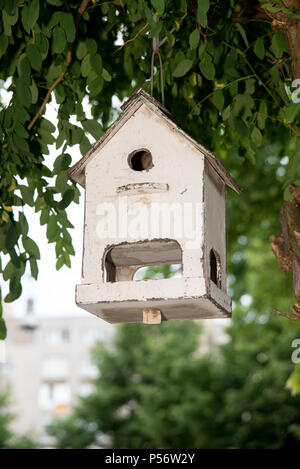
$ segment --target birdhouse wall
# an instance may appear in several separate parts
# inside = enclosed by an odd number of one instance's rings
[[[226,291],[226,187],[224,182],[207,161],[205,163],[204,190],[205,212],[204,232],[205,242],[204,267],[205,277],[210,278],[214,275],[211,270],[214,269],[211,256],[215,255],[216,265],[216,269],[217,285],[224,291]]]
[[[203,191],[204,171],[204,156],[182,135],[175,130],[171,122],[156,114],[146,104],[142,104],[134,114],[128,118],[113,136],[106,138],[103,146],[98,148],[93,159],[89,161],[85,169],[86,185],[83,267],[82,274],[84,283],[100,283],[104,281],[104,267],[103,263],[104,253],[112,246],[124,243],[145,242],[154,239],[176,239],[182,250],[183,277],[203,277],[204,239],[203,229],[204,209]],[[128,160],[130,153],[144,148],[152,153],[153,167],[148,170],[135,171],[130,167]],[[149,215],[156,204],[166,204],[170,207],[173,230],[168,236],[163,236],[165,219],[162,215],[155,223]],[[187,223],[182,229],[189,231],[179,236],[176,232],[178,218],[172,216],[172,206],[175,212],[178,206],[193,212],[190,231]],[[120,228],[121,222],[133,220],[135,212],[142,213],[137,221],[145,230],[137,235],[133,230],[121,233]],[[208,177],[210,187],[209,191],[215,191],[217,199],[207,204],[223,216],[224,202]],[[106,221],[111,228],[116,222],[118,231],[103,236]],[[207,234],[214,232],[214,223],[207,214]],[[200,233],[197,242],[191,247],[192,232],[194,228]],[[223,236],[221,241],[216,239],[215,247],[224,255]],[[104,218],[104,203],[109,211]],[[222,208],[217,206],[220,199]],[[158,231],[153,237],[153,231]]]

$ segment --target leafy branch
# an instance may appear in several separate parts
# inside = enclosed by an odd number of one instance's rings
[[[66,71],[60,73],[59,77],[55,80],[48,90],[43,102],[38,111],[28,125],[26,130],[31,130],[34,125],[39,118],[42,114],[50,98],[52,92],[56,87],[64,78]],[[83,0],[78,10],[78,14],[76,19],[75,26],[76,31],[77,31],[80,20],[88,4],[89,0]],[[72,52],[75,41],[75,40],[69,45],[66,57],[65,65],[67,70],[71,62],[72,56]]]

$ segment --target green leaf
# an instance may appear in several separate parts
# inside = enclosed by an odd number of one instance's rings
[[[86,136],[83,136],[83,137],[80,143],[80,150],[82,155],[85,155],[90,149],[92,145],[89,140]]]
[[[27,236],[28,230],[29,229],[27,220],[23,213],[21,212],[19,212],[19,222],[21,227],[21,231],[23,236]]]
[[[295,119],[300,113],[300,103],[294,104],[296,103],[291,103],[287,106],[286,111],[286,117],[287,123],[292,123]]]
[[[94,70],[98,76],[101,76],[102,72],[102,59],[100,55],[101,54],[97,54],[90,58],[90,62],[91,64],[92,70]]]
[[[58,229],[56,219],[57,218],[53,215],[52,214],[49,218],[47,226],[47,237],[49,241],[50,242],[51,242],[55,241],[56,233],[57,235]]]
[[[251,136],[252,140],[256,143],[256,145],[260,146],[262,144],[263,138],[263,137],[260,130],[256,127],[255,126],[252,132],[251,131]]]
[[[54,172],[56,173],[67,170],[72,160],[70,155],[68,154],[62,154],[57,157],[54,163]]]
[[[88,119],[81,122],[84,129],[90,133],[96,140],[100,138],[103,134],[104,132],[102,127],[97,121],[92,119]]]
[[[5,53],[9,44],[9,42],[8,37],[4,34],[3,33],[0,37],[0,57]]]
[[[108,71],[104,68],[102,70],[102,76],[105,81],[109,82],[113,79],[112,78]]]
[[[22,123],[23,124],[30,119],[30,116],[24,107],[20,106],[18,106],[15,110],[15,116],[16,120]]]
[[[60,19],[60,24],[63,29],[64,29],[66,36],[68,42],[73,42],[75,38],[75,33],[76,33],[74,21],[73,17],[71,13],[63,13]]]
[[[22,54],[19,59],[18,62],[17,66],[18,72],[19,77],[23,79],[22,80],[23,82],[27,82],[29,84],[31,81],[31,70],[30,63],[26,55],[27,54]]]
[[[5,242],[5,245],[8,251],[10,251],[18,241],[19,235],[20,237],[21,228],[20,224],[18,222],[14,221],[10,223],[10,225]]]
[[[40,259],[40,252],[38,247],[34,240],[33,240],[29,237],[25,236],[27,237],[22,236],[22,243],[24,248],[29,255],[35,257],[36,259]]]
[[[189,59],[186,59],[182,61],[176,66],[174,71],[173,74],[174,77],[183,77],[191,68],[193,64],[193,61]]]
[[[43,60],[47,57],[49,48],[49,43],[47,38],[44,34],[40,33],[41,34],[36,34],[35,39],[35,43],[36,45],[39,49],[42,59]]]
[[[243,137],[248,137],[248,129],[243,120],[239,118],[235,118],[234,121],[234,129]]]
[[[32,277],[36,280],[37,280],[38,276],[38,267],[36,259],[33,257],[32,256],[29,260],[30,264],[30,268]]]
[[[17,79],[16,82],[16,95],[20,103],[26,107],[30,106],[32,102],[32,96],[28,84],[21,79]]]
[[[262,38],[258,38],[255,43],[254,46],[254,52],[257,57],[261,60],[263,59],[265,55],[265,51],[264,42]]]
[[[33,200],[33,193],[32,189],[26,186],[19,186],[24,203],[30,205],[28,206],[32,206],[34,205]]]
[[[79,60],[82,60],[88,52],[87,45],[87,41],[79,41],[76,51],[76,55]]]
[[[148,22],[152,30],[155,29],[155,28],[157,24],[154,19],[151,10],[146,6],[145,5],[144,11]]]
[[[10,291],[6,296],[4,299],[4,300],[6,303],[10,303],[14,301],[20,297],[22,292],[22,286],[19,279],[15,278],[10,281]]]
[[[104,82],[103,78],[99,79],[97,76],[97,78],[91,81],[89,81],[88,86],[90,92],[90,96],[93,97],[99,94],[103,88]]]
[[[84,131],[79,127],[74,126],[73,130],[71,132],[71,144],[74,145],[79,144],[84,134]]]
[[[86,40],[86,45],[87,51],[90,55],[91,56],[95,54],[96,54],[97,50],[97,42],[93,39],[90,38]]]
[[[40,71],[42,66],[42,58],[40,52],[38,48],[35,44],[28,44],[26,49],[26,53],[29,60],[32,68],[37,71]]]
[[[59,209],[62,210],[66,209],[70,204],[73,200],[74,196],[74,190],[72,189],[68,189],[64,194],[62,199],[58,204]]]
[[[68,176],[67,172],[63,170],[57,175],[55,184],[55,188],[57,192],[64,193],[68,188]]]
[[[13,276],[15,273],[15,268],[13,263],[11,262],[13,261],[9,261],[6,266],[3,272],[3,279],[6,281],[13,277]]]
[[[41,212],[40,219],[40,223],[41,225],[45,225],[48,222],[49,218],[49,211],[46,209],[42,209]]]
[[[206,53],[204,57],[202,60],[199,65],[200,70],[204,77],[208,80],[214,80],[215,76],[215,68],[212,62],[211,57],[207,54]]]
[[[222,117],[224,121],[228,120],[231,114],[231,105],[228,105],[224,110],[222,114]]]
[[[239,32],[241,35],[243,39],[246,46],[247,47],[249,47],[249,44],[245,30],[243,27],[240,23],[236,23],[236,27]]]
[[[206,43],[202,42],[200,45],[198,50],[198,54],[199,58],[202,56],[205,51],[206,47]]]
[[[159,16],[162,16],[164,12],[165,8],[165,1],[163,0],[151,0],[152,5],[154,9],[155,9]]]
[[[268,110],[267,105],[265,101],[260,102],[259,111],[257,118],[258,127],[262,130],[265,128],[265,122],[267,118],[267,114]]]
[[[81,64],[81,73],[83,77],[87,77],[90,73],[92,70],[92,68],[90,60],[90,56],[89,54],[85,56]]]
[[[19,121],[15,121],[14,130],[19,136],[26,139],[28,137],[28,133],[25,128]]]
[[[298,363],[295,367],[295,368],[293,372],[290,376],[286,383],[286,388],[290,390],[292,396],[295,396],[300,394],[300,363]]]
[[[40,122],[40,127],[45,130],[51,133],[55,132],[56,128],[54,124],[44,117],[43,117]]]
[[[47,0],[47,4],[48,3],[51,5],[55,6],[59,6],[63,5],[64,1],[63,3],[63,0]]]
[[[289,52],[289,50],[287,42],[284,35],[280,32],[278,31],[273,35],[271,48],[277,58],[281,58],[284,52]]]
[[[66,36],[64,31],[60,26],[56,26],[53,31],[52,45],[52,49],[53,53],[59,53],[63,52],[67,44]]]
[[[61,269],[65,263],[64,261],[64,257],[61,255],[58,259],[56,263],[56,269],[57,271]]]
[[[218,89],[214,91],[213,100],[214,104],[219,111],[223,111],[222,110],[224,106],[224,95],[222,89]]]
[[[1,7],[4,8],[9,15],[13,15],[15,12],[16,8],[18,8],[18,2],[17,2],[14,0],[2,0],[1,3]]]
[[[189,43],[192,50],[196,49],[198,46],[200,39],[200,33],[198,29],[196,28],[190,35],[189,39]]]
[[[33,0],[27,5],[25,4],[22,9],[22,23],[26,32],[27,32],[28,34],[35,24],[39,16],[39,8],[40,4],[39,0]]]
[[[4,29],[4,34],[8,36],[12,35],[11,34],[11,26],[15,24],[16,24],[18,17],[18,10],[17,8],[14,15],[9,15],[4,9],[2,12],[2,17]]]
[[[30,89],[32,97],[32,103],[35,104],[37,103],[38,97],[38,89],[36,84],[34,80],[32,80],[32,85],[31,83]]]
[[[1,316],[0,318],[0,340],[4,340],[6,338],[7,332],[6,325],[4,320]]]
[[[61,11],[55,11],[52,15],[49,22],[47,26],[47,29],[50,31],[54,26],[58,25],[59,22],[61,17],[62,13]]]
[[[210,3],[210,1],[208,0],[198,0],[197,17],[197,21],[199,22],[201,26],[206,27],[207,25],[207,13],[209,9]]]

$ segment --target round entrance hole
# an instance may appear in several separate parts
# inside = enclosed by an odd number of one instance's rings
[[[128,163],[131,168],[135,171],[141,171],[145,170],[147,171],[153,167],[152,157],[151,152],[145,149],[140,149],[130,154],[128,159]]]

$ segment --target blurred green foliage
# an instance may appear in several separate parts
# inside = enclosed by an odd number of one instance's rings
[[[200,356],[197,352],[199,344],[199,325],[191,321],[164,323],[160,326],[130,325],[121,325],[112,344],[98,345],[94,351],[94,359],[99,371],[93,391],[89,396],[82,398],[67,420],[56,420],[48,428],[58,448],[82,448],[96,445],[117,448],[299,448],[300,442],[296,437],[300,427],[300,396],[293,397],[285,387],[285,383],[293,368],[291,360],[291,342],[297,335],[297,331],[286,322],[273,318],[263,324],[259,317],[249,319],[237,307],[230,333],[231,341],[208,355]]]
[[[1,392],[0,395],[0,449],[33,449],[38,448],[38,444],[31,439],[24,435],[25,436],[17,435],[19,436],[14,435],[11,429],[11,425],[13,421],[14,417],[9,410],[9,399],[7,393]]]
[[[164,323],[158,326],[148,326],[140,324],[127,324],[119,326],[112,343],[98,344],[92,353],[99,371],[92,394],[81,399],[68,419],[54,421],[48,429],[58,448],[82,448],[96,445],[115,448],[296,448],[300,447],[300,395],[292,396],[286,385],[288,379],[294,368],[292,360],[292,342],[299,337],[299,329],[289,321],[277,317],[272,310],[273,301],[283,307],[287,307],[290,294],[284,289],[281,276],[268,249],[261,249],[259,236],[252,246],[242,244],[241,256],[231,255],[233,267],[237,268],[239,258],[243,259],[241,275],[235,272],[234,286],[241,295],[249,294],[247,308],[237,301],[233,314],[232,324],[228,330],[228,343],[211,349],[206,355],[198,354],[201,343],[201,329],[199,322],[187,321]],[[150,267],[146,273],[148,279],[158,274],[159,267]],[[172,269],[163,267],[166,276],[173,275]]]

